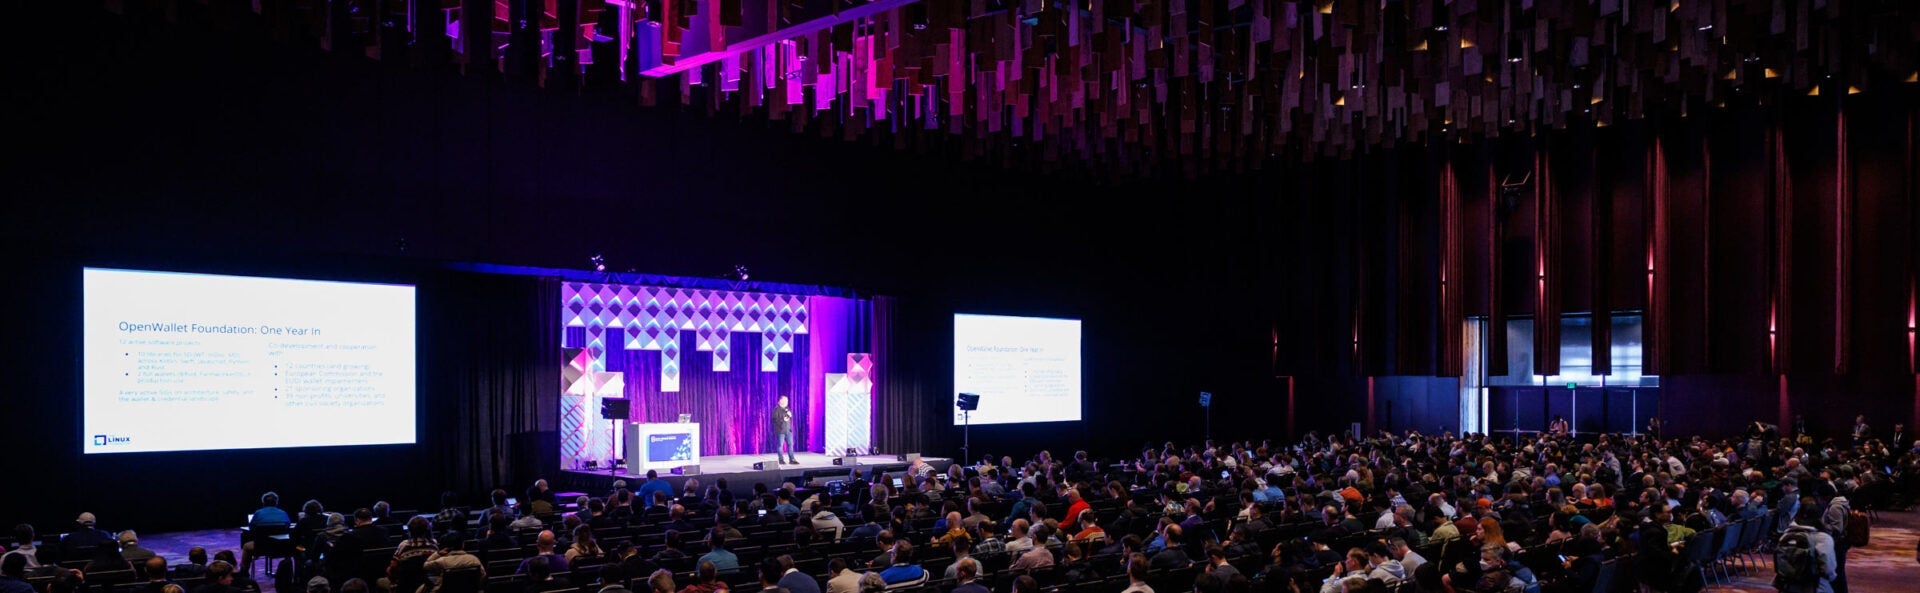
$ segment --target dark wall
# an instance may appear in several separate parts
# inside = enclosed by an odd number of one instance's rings
[[[908,330],[895,339],[912,352],[887,382],[943,413],[951,395],[950,316],[954,311],[1082,317],[1086,322],[1086,423],[977,430],[976,451],[1022,455],[1036,446],[1130,449],[1150,439],[1199,437],[1198,390],[1221,396],[1214,433],[1255,436],[1275,425],[1259,284],[1256,207],[1245,187],[1040,177],[787,131],[787,123],[716,118],[678,106],[643,108],[618,91],[572,95],[443,70],[417,69],[275,43],[256,22],[216,28],[201,20],[119,16],[68,3],[41,3],[22,16],[88,31],[85,44],[47,28],[0,40],[20,61],[0,97],[10,157],[0,162],[7,198],[0,202],[0,241],[17,287],[7,299],[25,331],[6,333],[6,418],[29,426],[18,434],[45,456],[8,456],[7,475],[48,475],[43,494],[0,493],[0,509],[33,507],[37,517],[67,520],[85,504],[104,514],[126,483],[147,487],[155,509],[179,509],[182,499],[206,506],[205,516],[240,517],[260,489],[277,488],[290,500],[324,488],[329,502],[407,496],[406,506],[433,506],[439,489],[498,481],[495,471],[451,452],[497,455],[524,437],[481,438],[496,413],[474,411],[468,397],[482,387],[441,375],[457,392],[423,385],[424,409],[446,410],[446,424],[424,424],[420,447],[214,456],[143,456],[81,461],[62,436],[78,424],[77,346],[39,338],[73,331],[79,265],[113,265],[354,280],[391,273],[422,282],[424,321],[532,304],[528,286],[436,276],[437,261],[469,261],[579,268],[598,252],[613,270],[712,277],[748,264],[755,279],[844,286],[897,297]],[[960,431],[941,421],[918,448],[937,454],[955,454]],[[469,327],[446,336],[471,351],[511,336]],[[463,350],[442,360],[457,368],[471,368]],[[1193,422],[1165,422],[1165,409]]]

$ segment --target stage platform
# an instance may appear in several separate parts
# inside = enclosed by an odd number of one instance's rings
[[[894,455],[872,455],[843,457],[843,465],[833,465],[834,456],[816,453],[795,453],[799,464],[776,465],[774,456],[770,454],[708,456],[702,458],[698,475],[688,475],[661,473],[660,477],[672,484],[676,492],[680,491],[688,479],[698,479],[703,489],[719,478],[727,479],[729,488],[736,496],[750,494],[754,483],[764,483],[773,489],[785,482],[792,482],[803,488],[817,479],[823,482],[845,477],[855,468],[870,478],[876,473],[901,474],[909,466]],[[625,479],[630,490],[636,489],[645,478],[644,472],[638,475],[628,474],[624,469],[611,473],[603,469],[597,471],[587,470],[563,470],[563,477],[553,486],[561,492],[582,492],[594,496],[603,496],[610,491],[614,480]],[[945,471],[953,462],[950,458],[922,457],[926,462],[938,471]],[[756,470],[753,466],[756,462],[763,463],[766,469]]]

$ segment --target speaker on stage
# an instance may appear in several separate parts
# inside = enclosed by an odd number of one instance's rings
[[[622,398],[603,398],[601,401],[600,418],[610,420],[624,420],[628,419],[630,411],[630,400]]]

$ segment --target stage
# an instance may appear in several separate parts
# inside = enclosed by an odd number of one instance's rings
[[[898,475],[907,469],[908,464],[893,455],[872,455],[843,457],[843,465],[833,465],[833,456],[817,453],[795,453],[799,464],[775,465],[773,454],[703,456],[697,475],[659,473],[679,492],[688,479],[698,479],[702,489],[721,478],[726,478],[729,488],[738,496],[750,494],[754,483],[766,483],[770,490],[785,482],[792,482],[802,488],[817,480],[822,483],[846,477],[856,468],[869,478],[877,473]],[[628,473],[624,468],[612,473],[605,470],[563,470],[563,478],[553,485],[560,491],[582,492],[594,496],[603,496],[610,491],[614,480],[625,479],[630,490],[636,490],[645,479],[644,471],[637,475]],[[936,471],[946,471],[953,461],[947,458],[923,457]],[[765,469],[753,469],[756,462],[764,464]]]

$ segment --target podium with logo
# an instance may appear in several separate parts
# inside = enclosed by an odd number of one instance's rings
[[[652,423],[630,423],[625,433],[625,457],[628,473],[639,475],[651,469],[664,473],[677,468],[696,466],[700,463],[700,425],[696,422]]]

